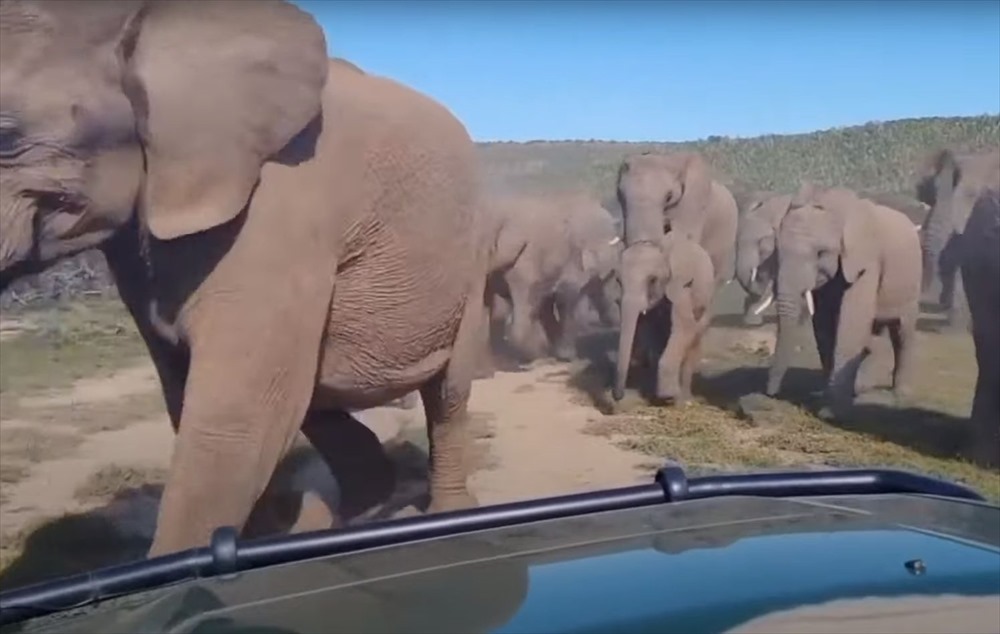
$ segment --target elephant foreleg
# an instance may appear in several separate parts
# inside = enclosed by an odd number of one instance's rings
[[[836,340],[839,315],[844,290],[835,287],[836,281],[832,281],[813,291],[815,313],[812,317],[812,323],[824,384],[829,381],[833,370],[834,360],[834,351]]]
[[[837,321],[832,370],[827,386],[827,393],[835,413],[842,412],[853,399],[855,385],[860,367],[870,353],[871,332],[875,317],[878,276],[877,271],[869,271],[844,292]]]
[[[149,555],[154,556],[207,544],[212,532],[221,525],[241,529],[303,421],[312,397],[319,360],[319,346],[326,324],[332,282],[327,275],[302,275],[295,286],[261,278],[261,297],[237,297],[207,294],[197,305],[196,313],[188,316],[188,331],[191,335],[191,366],[184,394],[184,404],[170,472],[159,510],[156,533]]]
[[[580,302],[580,293],[576,290],[562,290],[555,295],[555,309],[558,319],[558,325],[555,335],[556,336],[553,347],[556,358],[562,361],[571,361],[575,355],[575,345],[578,334],[579,324],[577,313],[577,309]]]
[[[698,322],[694,316],[692,302],[687,292],[671,295],[671,311],[669,336],[665,349],[658,362],[656,393],[657,399],[672,400],[679,405],[683,402],[684,396],[681,384],[681,366],[687,357],[696,337]]]

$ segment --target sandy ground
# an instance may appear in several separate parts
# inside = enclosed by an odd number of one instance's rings
[[[469,410],[485,439],[486,453],[476,461],[482,467],[471,476],[470,485],[474,494],[485,504],[633,483],[644,476],[641,465],[649,459],[614,447],[607,439],[582,433],[589,420],[602,415],[592,407],[574,402],[574,392],[566,385],[570,364],[544,363],[523,372],[499,372],[491,379],[475,381]],[[111,504],[79,495],[78,488],[100,469],[115,466],[154,472],[168,469],[173,445],[173,434],[165,414],[137,420],[117,429],[85,434],[68,422],[32,421],[31,410],[55,407],[81,408],[141,394],[156,394],[159,385],[150,362],[121,370],[106,379],[79,379],[69,388],[18,401],[20,417],[0,421],[0,433],[35,432],[47,441],[73,439],[73,447],[62,455],[26,464],[28,471],[19,481],[5,485],[0,520],[0,533],[11,536],[47,518],[99,508],[99,513],[111,516],[125,533],[149,536],[155,521],[156,493],[141,491]],[[385,442],[410,428],[418,436],[425,423],[421,406],[408,410],[385,406],[354,414]],[[311,469],[312,477],[330,477],[327,471]]]

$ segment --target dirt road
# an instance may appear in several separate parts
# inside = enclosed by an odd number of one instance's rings
[[[169,463],[174,439],[165,413],[124,422],[107,431],[76,427],[73,421],[34,420],[31,413],[62,406],[83,415],[88,407],[141,395],[156,396],[158,387],[152,365],[145,363],[119,371],[106,379],[80,379],[70,387],[18,402],[18,418],[0,421],[0,429],[10,441],[23,436],[25,444],[42,449],[63,445],[60,451],[36,461],[8,452],[4,463],[23,468],[20,479],[4,484],[0,530],[5,535],[16,534],[44,519],[67,513],[78,513],[102,506],[125,533],[150,536],[155,520],[156,497],[151,487],[104,507],[115,485],[141,487],[143,479],[161,482]],[[583,433],[586,424],[600,415],[593,407],[573,402],[580,400],[567,385],[569,364],[544,364],[524,372],[503,373],[475,383],[469,408],[483,449],[477,461],[479,467],[469,484],[482,503],[494,503],[631,483],[641,477],[642,456],[618,449],[603,438]],[[419,438],[423,431],[423,411],[419,406],[410,410],[385,407],[356,413],[384,442],[402,435]],[[105,491],[87,491],[88,480],[103,479]],[[109,470],[129,476],[121,483],[110,482]]]

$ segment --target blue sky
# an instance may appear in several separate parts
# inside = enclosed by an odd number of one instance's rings
[[[679,141],[715,135],[748,136],[771,133],[792,133],[908,117],[970,115],[1000,112],[1000,0],[891,0],[681,1],[572,0],[533,2],[524,0],[402,1],[298,0],[297,4],[313,14],[325,30],[331,55],[345,57],[372,73],[393,77],[443,102],[465,123],[475,140],[581,139]]]

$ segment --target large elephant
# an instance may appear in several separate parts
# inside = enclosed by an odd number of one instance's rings
[[[300,426],[336,474],[379,441],[346,412],[382,404],[419,388],[424,403],[432,462],[432,511],[476,505],[466,485],[465,422],[486,275],[478,208],[479,179],[474,145],[462,124],[440,104],[392,80],[367,75],[349,63],[329,60],[322,28],[306,13],[285,1],[225,2],[145,1],[13,2],[0,8],[0,286],[86,248],[102,246],[119,291],[152,355],[177,437],[168,481],[162,498],[151,556],[206,544],[218,525],[242,526]]]
[[[692,152],[680,152],[668,154],[647,153],[625,157],[620,167],[617,182],[618,195],[624,220],[626,247],[647,241],[655,246],[666,231],[678,232],[700,244],[708,253],[712,260],[715,277],[718,284],[729,282],[734,276],[735,248],[738,219],[738,211],[735,199],[726,187],[713,178],[711,170],[702,155]]]
[[[679,406],[690,398],[692,377],[700,361],[702,339],[711,321],[710,308],[717,284],[710,256],[699,244],[680,233],[669,232],[656,244],[640,242],[626,248],[622,255],[622,308],[616,372],[612,395],[615,400],[622,400],[638,327],[642,329],[643,348],[648,346],[658,354],[655,393],[656,399],[671,400]],[[647,357],[647,349],[637,351],[641,360]]]
[[[996,463],[1000,458],[998,454],[1000,426],[1000,189],[990,188],[980,194],[963,229],[963,255],[961,263],[961,272],[970,310],[978,371],[971,416],[973,431],[973,456],[986,463]]]
[[[873,334],[888,328],[894,351],[893,390],[900,401],[908,395],[914,369],[914,346],[920,294],[921,262],[919,237],[913,224],[902,212],[872,203],[843,188],[827,188],[806,184],[795,196],[778,232],[778,265],[776,303],[778,314],[778,335],[767,387],[768,395],[777,394],[792,357],[802,304],[809,308],[831,407],[838,412],[852,399],[858,368],[868,355]]]
[[[770,305],[774,297],[773,281],[777,271],[776,239],[781,222],[787,212],[792,199],[792,194],[762,191],[749,194],[745,197],[745,205],[739,218],[737,233],[735,276],[747,294],[744,306],[744,322],[750,325],[758,325],[762,323],[761,313]]]
[[[961,276],[958,272],[961,253],[964,249],[961,243],[965,226],[974,202],[986,188],[1000,188],[1000,150],[963,154],[959,154],[950,149],[942,149],[933,153],[922,166],[918,174],[916,192],[920,201],[930,206],[930,210],[923,224],[922,239],[923,259],[923,289],[930,299],[937,302],[947,310],[947,325],[949,329],[965,331],[969,328],[969,313]]]
[[[616,274],[622,246],[611,214],[586,192],[557,192],[548,194],[514,195],[493,198],[489,206],[494,218],[490,279],[487,288],[494,342],[505,334],[521,361],[530,361],[547,353],[549,345],[556,358],[567,360],[573,357],[576,338],[579,333],[578,306],[585,299],[591,302],[605,325],[614,326],[618,320],[615,298],[617,282]],[[509,328],[502,328],[510,311]]]

